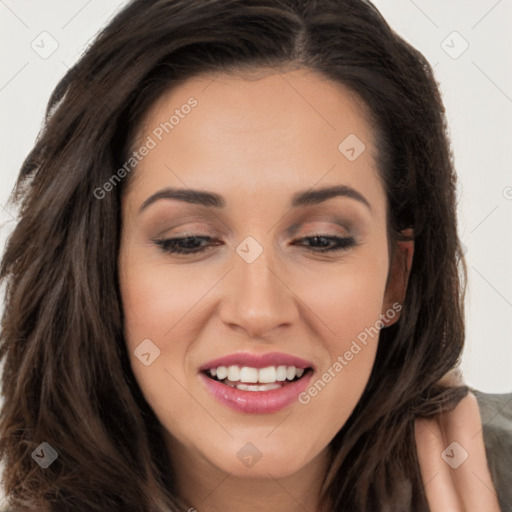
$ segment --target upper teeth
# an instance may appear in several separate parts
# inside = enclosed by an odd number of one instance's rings
[[[214,377],[216,376],[219,380],[227,379],[234,382],[239,381],[249,383],[272,383],[278,381],[292,380],[296,377],[301,377],[304,372],[304,368],[297,368],[293,366],[271,366],[263,368],[241,367],[236,365],[228,366],[220,366],[209,370],[210,374]]]

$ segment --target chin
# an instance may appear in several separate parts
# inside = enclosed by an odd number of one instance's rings
[[[211,464],[223,472],[230,473],[233,477],[248,478],[283,478],[295,474],[311,462],[317,454],[309,454],[305,452],[298,452],[297,447],[304,447],[304,443],[299,441],[289,446],[281,442],[282,440],[277,438],[273,441],[263,438],[253,441],[233,439],[228,445],[219,445],[214,454],[210,451],[202,454]]]
[[[304,466],[296,461],[285,460],[277,454],[276,456],[269,456],[268,454],[264,456],[252,466],[246,466],[238,460],[226,459],[219,465],[218,461],[216,465],[219,470],[231,474],[232,477],[240,478],[263,479],[274,478],[281,479],[295,474],[301,470]]]

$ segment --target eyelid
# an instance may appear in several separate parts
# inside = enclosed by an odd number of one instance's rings
[[[340,236],[348,235],[353,231],[345,225],[337,224],[333,224],[332,222],[324,223],[329,225],[327,226],[317,226],[315,221],[315,226],[310,226],[310,221],[302,226],[295,232],[293,236],[300,236],[304,232],[307,234],[312,231],[316,233],[324,231],[331,235],[336,233]]]
[[[341,232],[331,229],[311,228],[300,232],[289,239],[292,241],[300,241],[306,238],[319,237],[357,238],[352,232],[345,230]],[[212,234],[202,229],[187,229],[187,230],[174,233],[168,233],[167,230],[152,238],[154,242],[155,240],[174,239],[204,237],[208,238],[212,241],[217,241],[223,236],[218,234]],[[275,238],[279,244],[279,238],[277,235]]]
[[[181,223],[158,231],[154,236],[154,238],[174,237],[196,236],[199,234],[215,237],[223,235],[209,220],[199,221],[193,220],[195,221]]]
[[[316,214],[306,216],[285,229],[284,233],[278,234],[275,237],[280,240],[302,236],[308,236],[311,232],[315,233],[324,232],[330,236],[351,236],[359,231],[357,222],[346,215],[342,216],[338,214],[328,213],[326,214]],[[167,237],[205,235],[213,237],[228,236],[229,231],[223,222],[219,229],[219,227],[215,220],[207,217],[194,216],[183,219],[183,222],[173,222],[172,226],[158,231],[154,236],[158,238]],[[318,223],[327,225],[319,227]]]

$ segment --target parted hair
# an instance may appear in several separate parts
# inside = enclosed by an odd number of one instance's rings
[[[381,330],[375,363],[365,390],[351,416],[329,444],[331,457],[322,487],[322,499],[334,512],[396,511],[396,504],[409,501],[411,512],[428,510],[415,447],[414,419],[453,409],[469,390],[466,386],[448,386],[438,381],[459,364],[464,342],[464,295],[466,269],[457,232],[456,211],[456,182],[442,99],[431,67],[423,55],[398,36],[368,0],[133,0],[117,13],[55,87],[48,104],[44,124],[21,168],[11,199],[19,211],[18,221],[7,242],[0,269],[5,295],[0,340],[2,406],[0,420],[0,458],[4,466],[3,487],[13,511],[87,511],[158,512],[188,510],[178,493],[172,457],[165,449],[161,425],[145,400],[131,370],[125,343],[117,261],[121,223],[120,204],[127,179],[99,200],[94,193],[127,160],[136,130],[151,105],[174,85],[204,72],[235,72],[243,70],[302,68],[312,70],[354,92],[366,107],[376,138],[379,172],[387,197],[387,222],[390,247],[412,227],[415,251],[399,321]],[[55,449],[59,457],[44,470],[30,456],[43,440]]]

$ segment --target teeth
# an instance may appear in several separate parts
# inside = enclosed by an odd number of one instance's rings
[[[273,384],[277,382],[282,382],[287,380],[292,381],[295,377],[300,378],[304,374],[305,369],[292,366],[271,366],[259,369],[250,367],[240,367],[236,365],[227,366],[220,366],[209,370],[210,375],[221,381],[227,378],[231,383],[241,382],[239,389],[258,391],[257,386],[248,386],[252,389],[245,389],[246,385],[250,383],[256,384]]]
[[[249,391],[268,391],[280,388],[283,386],[281,385],[276,383],[272,383],[261,385],[249,385],[243,384],[239,383],[241,384],[229,384],[233,387],[235,387],[240,390]]]
[[[259,382],[264,383],[274,383],[276,380],[276,376],[277,372],[275,367],[267,367],[265,368],[259,369],[259,379],[258,377]]]
[[[285,381],[287,377],[287,371],[286,366],[279,366],[278,368],[277,366],[276,377],[278,381]]]
[[[226,367],[224,366],[220,366],[217,368],[216,375],[219,380],[222,380],[226,378],[228,374],[228,371]]]
[[[237,366],[229,366],[228,370],[227,375],[228,380],[232,381],[236,381],[240,380],[240,368]]]
[[[240,370],[239,375],[239,379],[236,379],[242,382],[254,383],[258,382],[259,371],[255,368],[246,367],[242,367]]]

